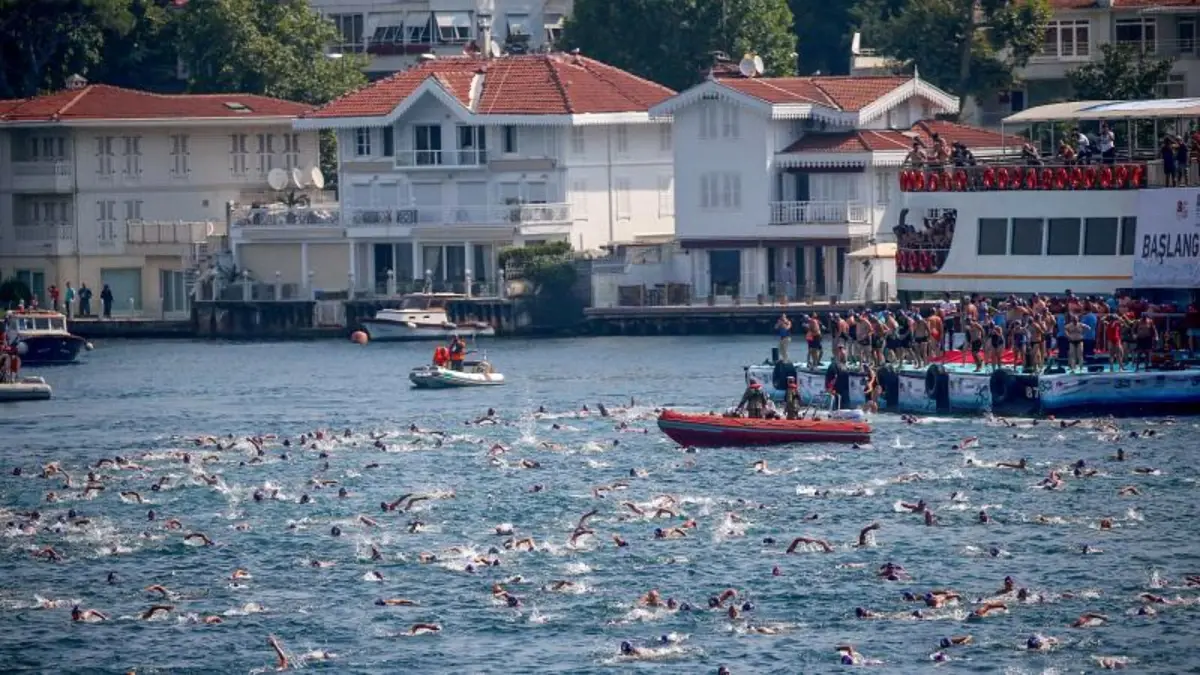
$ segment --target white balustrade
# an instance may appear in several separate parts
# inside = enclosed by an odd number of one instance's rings
[[[771,211],[771,225],[861,223],[868,222],[869,209],[865,203],[850,201],[781,201],[770,203]]]

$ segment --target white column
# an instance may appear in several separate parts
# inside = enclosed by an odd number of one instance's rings
[[[301,286],[306,288],[307,294],[311,298],[311,289],[309,286],[309,269],[308,246],[308,242],[302,242],[301,245],[300,266],[301,265],[299,282]]]
[[[355,241],[351,240],[348,245],[348,273],[347,277],[348,283],[349,297],[353,299],[357,280],[355,275],[356,263],[356,245]]]
[[[831,295],[838,294],[840,287],[840,281],[837,277],[837,264],[836,259],[837,251],[837,247],[831,246],[825,246],[824,263],[825,268],[823,272],[825,277],[826,294]]]
[[[692,287],[691,294],[693,298],[700,298],[709,296],[698,274],[698,262],[699,250],[694,250],[689,252],[685,251],[688,255],[690,270],[690,283]]]
[[[421,248],[420,244],[415,237],[412,240],[412,271],[413,281],[419,281],[423,279],[424,271],[422,264]]]
[[[464,255],[465,281],[467,285],[465,292],[468,297],[472,295],[471,290],[469,285],[473,279],[477,276],[478,270],[473,270],[474,262],[474,244],[470,241],[464,241]]]
[[[495,287],[494,291],[494,295],[498,297],[502,295],[502,290],[499,286],[500,276],[500,272],[498,262],[498,258],[499,244],[493,241],[490,250],[490,264],[491,266],[489,278]]]
[[[806,246],[802,249],[805,263],[805,272],[803,282],[803,294],[807,297],[810,291],[815,289],[815,284],[817,276],[816,263],[816,247]]]

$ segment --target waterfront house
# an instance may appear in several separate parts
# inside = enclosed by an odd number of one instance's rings
[[[673,169],[669,118],[651,118],[647,110],[674,94],[671,90],[581,55],[557,54],[437,57],[342,97],[296,120],[297,130],[331,130],[337,133],[339,204],[316,204],[279,213],[252,210],[236,212],[231,237],[239,264],[261,279],[279,274],[284,283],[299,282],[314,291],[384,292],[414,286],[458,291],[491,292],[497,279],[498,253],[503,247],[564,240],[580,251],[640,235],[673,233]]]
[[[657,283],[689,285],[695,301],[731,302],[783,297],[857,301],[894,298],[895,272],[889,247],[898,218],[898,172],[916,138],[931,148],[935,134],[952,143],[961,141],[979,157],[1003,153],[1004,140],[998,134],[931,118],[958,111],[958,99],[921,80],[918,76],[765,78],[715,71],[709,79],[651,108],[651,116],[672,117],[675,176],[676,241],[649,257],[665,277]],[[595,298],[596,305],[615,304],[622,272],[644,284],[645,270],[633,270],[634,261],[608,261],[604,269],[613,278],[595,279],[593,288],[609,288],[608,298]]]
[[[310,5],[338,27],[341,40],[327,47],[329,54],[364,54],[367,58],[365,72],[372,81],[416,65],[423,53],[442,57],[462,54],[464,49],[478,49],[483,23],[496,40],[497,48],[509,54],[550,52],[561,36],[565,18],[572,12],[573,0],[369,0],[310,0]]]
[[[210,239],[225,234],[227,202],[259,200],[268,189],[266,177],[271,168],[310,169],[318,164],[318,134],[292,128],[292,120],[310,107],[287,101],[246,94],[161,95],[98,84],[73,76],[64,90],[27,99],[0,101],[0,278],[15,276],[28,284],[44,306],[48,304],[47,288],[85,283],[94,290],[93,312],[98,312],[100,289],[108,283],[114,295],[114,314],[157,317],[187,312],[189,275]]]

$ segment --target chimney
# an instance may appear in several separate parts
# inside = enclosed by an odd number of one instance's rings
[[[492,58],[493,54],[492,21],[492,14],[487,11],[481,11],[477,13],[477,25],[479,37],[479,46],[484,58],[488,59]]]
[[[77,73],[75,73],[68,77],[65,82],[66,88],[69,90],[78,90],[87,86],[88,82],[87,80]]]

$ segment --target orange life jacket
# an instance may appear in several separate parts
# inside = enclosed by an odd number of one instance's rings
[[[464,361],[466,349],[465,347],[465,343],[460,342],[452,343],[449,353],[449,356],[452,361]]]
[[[439,366],[445,364],[450,358],[449,350],[444,346],[439,346],[435,349],[434,356],[434,363]]]

